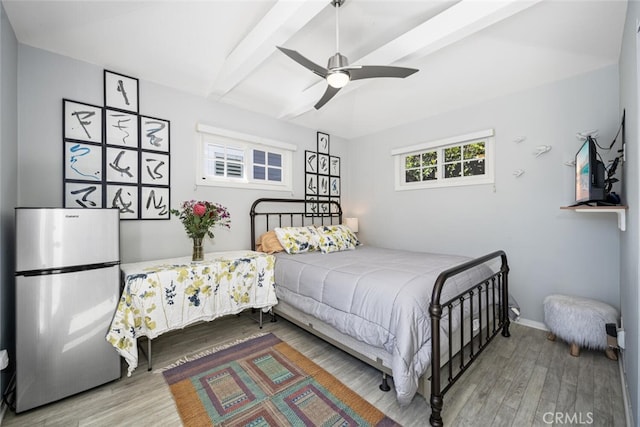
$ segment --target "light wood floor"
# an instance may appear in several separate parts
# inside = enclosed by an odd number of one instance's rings
[[[512,324],[510,339],[499,336],[455,386],[445,395],[443,417],[446,426],[547,426],[560,415],[559,425],[625,426],[625,420],[617,362],[608,360],[603,353],[583,350],[579,358],[571,357],[566,343],[548,341],[543,331]],[[168,365],[185,355],[194,354],[223,343],[262,332],[272,332],[319,364],[392,418],[405,426],[427,426],[430,413],[429,404],[418,395],[408,407],[400,408],[396,402],[394,392],[384,393],[378,389],[381,377],[378,372],[352,357],[283,320],[267,323],[261,332],[249,315],[243,314],[169,333],[154,340],[154,370]],[[147,372],[145,358],[141,356],[140,365],[133,375],[66,399],[17,415],[10,411],[5,414],[3,426],[181,426],[171,394],[160,373]]]

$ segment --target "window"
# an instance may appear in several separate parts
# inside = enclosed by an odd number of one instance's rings
[[[199,124],[197,129],[200,133],[196,170],[197,174],[197,185],[205,185],[235,187],[272,190],[292,191],[292,181],[291,177],[293,153],[297,148],[293,145]]]
[[[492,129],[474,133],[399,149],[391,151],[395,159],[396,190],[401,190],[463,185],[485,184],[494,182],[493,165],[493,156],[494,134]]]

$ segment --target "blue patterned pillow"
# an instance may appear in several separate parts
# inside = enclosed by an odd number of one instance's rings
[[[345,225],[329,225],[317,227],[317,229],[319,236],[319,242],[320,250],[324,253],[355,249],[360,243],[355,234]]]
[[[279,227],[274,229],[276,235],[279,241],[287,253],[291,254],[302,253],[313,251],[317,251],[319,248],[319,235],[314,226],[303,226],[301,227]]]

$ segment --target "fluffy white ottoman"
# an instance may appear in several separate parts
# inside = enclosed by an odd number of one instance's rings
[[[551,340],[555,340],[556,336],[571,344],[570,353],[574,356],[579,356],[580,347],[605,350],[606,356],[617,361],[616,353],[607,345],[606,323],[613,323],[617,325],[618,311],[608,304],[595,300],[581,297],[553,294],[546,297],[543,304],[545,321],[551,332],[548,337]]]

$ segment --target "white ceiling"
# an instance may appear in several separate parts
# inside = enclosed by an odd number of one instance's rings
[[[335,10],[328,0],[177,0],[113,1],[1,0],[19,42],[98,65],[108,69],[349,139],[364,136],[450,110],[618,63],[627,4],[622,0],[461,0],[347,0],[340,10],[340,51],[354,65],[397,65],[421,69],[406,79],[375,79],[351,82],[320,110],[312,108],[327,86],[323,80],[276,49],[276,45],[292,49],[324,67],[336,50]]]

